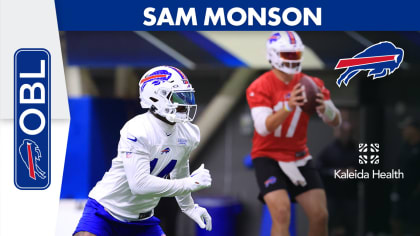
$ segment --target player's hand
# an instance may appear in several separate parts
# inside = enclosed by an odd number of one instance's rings
[[[317,93],[317,96],[316,101],[319,105],[316,108],[317,112],[320,114],[324,114],[326,107],[325,109],[324,99],[324,95],[321,93]]]
[[[209,170],[204,168],[204,164],[202,164],[198,169],[194,171],[188,179],[189,180],[190,188],[192,192],[200,190],[206,188],[210,187],[211,185],[212,180],[211,177]]]
[[[192,219],[198,224],[201,229],[205,229],[204,228],[208,231],[211,231],[212,229],[212,221],[211,217],[205,208],[201,207],[197,204],[195,204],[194,207],[188,210],[184,211],[184,213]]]
[[[304,89],[301,85],[300,83],[299,83],[295,85],[290,95],[290,98],[288,102],[288,106],[293,110],[297,107],[295,106],[303,106],[306,101],[306,99],[304,95]]]

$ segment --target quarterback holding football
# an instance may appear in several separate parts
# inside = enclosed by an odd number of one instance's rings
[[[297,202],[301,205],[309,219],[309,235],[328,235],[328,215],[325,191],[319,175],[315,168],[307,146],[307,129],[310,115],[316,112],[327,125],[338,126],[341,122],[341,116],[339,111],[334,105],[330,98],[330,93],[319,78],[309,76],[301,72],[304,46],[297,32],[273,32],[266,43],[267,57],[273,68],[259,77],[248,87],[246,96],[250,107],[255,129],[251,154],[258,184],[260,189],[260,199],[267,204],[273,222],[271,232],[272,236],[289,235],[288,229],[290,222],[290,201]]]
[[[109,236],[114,235],[135,236],[163,236],[164,232],[159,225],[160,220],[155,217],[153,212],[161,197],[175,197],[181,210],[201,227],[210,231],[212,227],[211,217],[206,210],[194,203],[190,193],[210,187],[212,179],[208,170],[202,165],[190,175],[189,164],[189,156],[192,150],[196,148],[200,140],[200,132],[198,127],[190,122],[194,119],[197,106],[195,102],[194,90],[187,78],[179,69],[169,66],[160,66],[147,71],[140,80],[139,87],[141,107],[150,109],[146,113],[139,115],[128,121],[120,131],[120,140],[118,146],[118,155],[114,158],[110,169],[91,191],[82,216],[73,235],[82,236],[88,235]]]

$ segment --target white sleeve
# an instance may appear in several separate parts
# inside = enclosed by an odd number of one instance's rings
[[[168,197],[187,194],[191,192],[186,178],[173,180],[165,179],[151,175],[150,172],[150,163],[148,155],[144,153],[131,153],[128,158],[125,152],[121,153],[123,161],[125,171],[129,186],[133,194],[141,195],[145,195],[155,197]]]
[[[266,121],[267,117],[273,113],[273,111],[271,108],[262,106],[260,107],[255,107],[251,109],[251,115],[253,119],[254,125],[256,132],[262,136],[265,136],[269,134],[270,133],[267,129],[266,125]]]
[[[183,161],[179,163],[179,167],[176,167],[170,174],[171,179],[181,179],[190,176],[189,163],[189,159],[187,156]],[[190,192],[188,193],[183,195],[179,195],[175,197],[177,201],[180,208],[183,212],[194,207],[194,202]]]

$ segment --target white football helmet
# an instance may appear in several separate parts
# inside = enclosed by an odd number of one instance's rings
[[[165,118],[171,122],[192,122],[195,116],[197,108],[195,101],[194,90],[187,77],[183,73],[183,72],[176,68],[171,66],[159,66],[151,69],[144,74],[140,80],[139,87],[140,101],[142,108],[149,108],[153,110],[153,112]]]
[[[304,48],[302,41],[297,33],[293,31],[280,31],[276,32],[273,32],[267,41],[266,46],[267,58],[271,65],[275,68],[288,74],[295,74],[300,72],[302,68],[302,62],[303,58],[302,55]]]

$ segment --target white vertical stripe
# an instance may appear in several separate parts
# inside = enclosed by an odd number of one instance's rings
[[[280,125],[275,129],[274,134],[274,136],[277,137],[281,137],[282,125]],[[277,103],[274,107],[274,111],[278,111],[283,108],[283,102],[281,101]]]
[[[294,113],[292,120],[292,121],[286,135],[287,138],[293,137],[294,134],[302,111],[300,107],[297,106]]]
[[[281,137],[281,135],[282,125],[280,125],[275,129],[274,136],[277,137]]]

